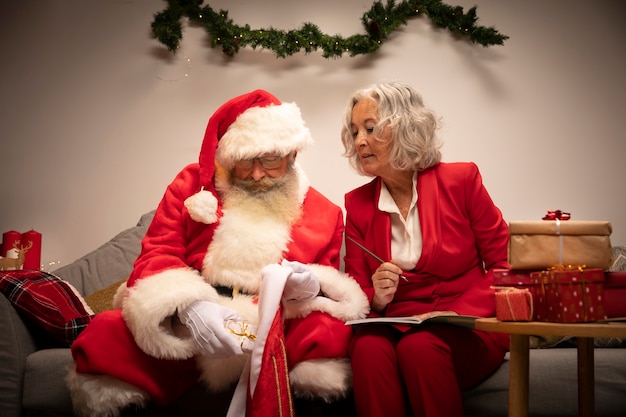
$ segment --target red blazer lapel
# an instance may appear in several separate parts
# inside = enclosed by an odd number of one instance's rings
[[[391,260],[391,222],[389,214],[378,209],[378,202],[382,184],[382,180],[378,177],[376,184],[374,199],[375,205],[375,214],[372,220],[372,229],[374,233],[370,236],[366,237],[368,248],[384,260],[386,261]]]
[[[435,170],[429,169],[418,173],[417,182],[418,202],[417,202],[422,238],[422,253],[416,266],[416,270],[421,270],[426,265],[431,262],[439,251],[441,244],[439,237],[441,236],[440,201],[439,195],[438,180]]]

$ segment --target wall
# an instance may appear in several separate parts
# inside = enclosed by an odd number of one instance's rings
[[[443,117],[444,160],[475,160],[481,168],[487,187],[508,220],[540,219],[548,208],[570,211],[574,220],[610,220],[614,226],[613,244],[626,244],[626,204],[623,194],[626,118],[626,58],[624,16],[626,4],[618,0],[589,2],[585,0],[520,2],[495,0],[449,1],[467,8],[477,4],[480,25],[493,26],[511,38],[502,46],[482,47],[455,38],[446,31],[432,27],[426,18],[414,18],[392,36],[376,55],[325,60],[319,52],[278,59],[269,51],[245,49],[229,60],[219,49],[209,49],[206,33],[199,27],[186,27],[182,48],[174,59],[149,35],[153,14],[166,8],[164,0],[26,0],[0,3],[0,92],[0,137],[2,141],[0,231],[35,229],[43,233],[42,262],[66,264],[100,245],[120,231],[135,224],[141,214],[156,207],[167,184],[186,163],[196,162],[207,119],[224,100],[256,88],[266,88],[284,101],[297,101],[317,143],[299,157],[313,184],[342,207],[344,192],[368,180],[352,172],[343,156],[338,134],[345,101],[353,90],[381,79],[400,79],[411,83],[423,93],[426,103]],[[316,23],[323,32],[345,36],[363,32],[359,18],[372,5],[372,1],[333,1],[273,0],[260,2],[223,0],[207,2],[215,9],[225,8],[236,23],[254,27],[299,28],[304,21]]]

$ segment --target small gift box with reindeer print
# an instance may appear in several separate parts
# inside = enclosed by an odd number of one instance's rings
[[[40,233],[33,230],[24,233],[20,233],[15,231],[8,231],[3,234],[2,251],[0,261],[0,270],[17,270],[21,269],[38,270],[41,268],[41,245],[42,237]]]

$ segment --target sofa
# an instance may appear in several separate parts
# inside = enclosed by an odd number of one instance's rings
[[[0,417],[72,416],[72,405],[64,379],[71,356],[69,348],[54,340],[15,308],[8,298],[0,295]],[[141,216],[137,224],[121,232],[100,247],[72,263],[53,271],[54,275],[71,284],[84,298],[96,313],[108,307],[112,291],[127,277],[140,250],[140,242],[152,218],[154,211]],[[529,412],[530,416],[577,416],[577,352],[574,341],[565,337],[558,340],[535,338],[531,341],[536,348],[530,350],[530,393]],[[596,340],[595,357],[595,391],[596,417],[626,416],[626,344],[621,340],[604,340]],[[482,383],[463,392],[465,415],[478,417],[507,416],[509,363],[507,356],[501,366]],[[150,405],[142,411],[126,410],[129,415],[164,416],[225,415],[231,393],[209,394],[199,384],[166,409]],[[296,416],[355,416],[353,403],[351,397],[329,404],[313,400],[295,399]]]

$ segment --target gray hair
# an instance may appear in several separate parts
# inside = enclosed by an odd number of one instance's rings
[[[357,90],[350,99],[347,106],[341,131],[341,138],[345,151],[344,155],[348,158],[351,165],[361,174],[365,174],[358,156],[352,131],[352,109],[359,101],[368,98],[376,102],[378,122],[373,129],[377,141],[385,127],[389,127],[391,132],[390,154],[390,164],[394,169],[403,170],[412,169],[420,171],[438,164],[441,160],[441,143],[436,133],[439,127],[438,117],[434,112],[424,106],[421,95],[413,88],[406,84],[394,81],[377,83],[363,89]]]

